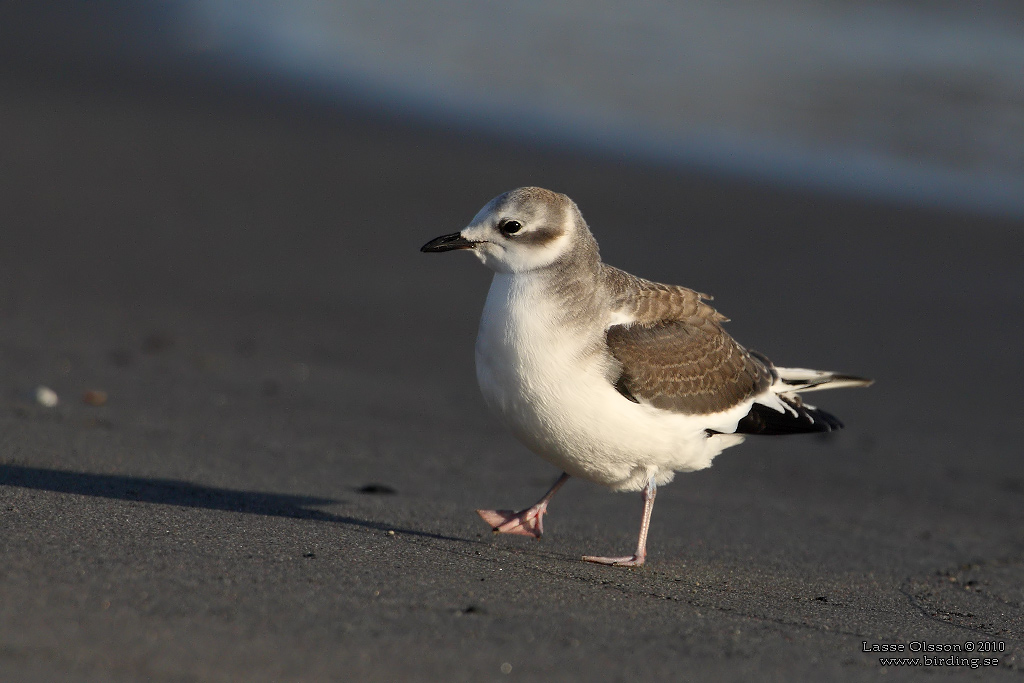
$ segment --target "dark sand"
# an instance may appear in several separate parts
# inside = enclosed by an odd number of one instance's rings
[[[1019,679],[1024,660],[1024,498],[1021,333],[1024,310],[1024,224],[1007,220],[855,201],[520,145],[257,93],[117,78],[36,78],[8,69],[0,86],[0,681],[552,680],[860,680],[955,677]],[[699,474],[682,475],[657,497],[647,567],[631,571],[580,563],[580,554],[626,552],[634,544],[641,499],[573,480],[553,502],[544,541],[491,536],[473,509],[526,506],[543,492],[558,472],[519,445],[484,410],[475,383],[471,348],[490,274],[467,254],[419,254],[427,239],[461,228],[493,194],[524,184],[546,185],[576,198],[611,263],[645,276],[713,293],[736,338],[782,364],[839,369],[876,377],[873,388],[813,395],[849,427],[832,438],[751,439]],[[883,669],[861,642],[960,644],[994,640],[1006,643],[996,668]],[[31,398],[37,385],[53,387],[62,403],[48,410]],[[108,392],[104,407],[82,403],[88,389]]]

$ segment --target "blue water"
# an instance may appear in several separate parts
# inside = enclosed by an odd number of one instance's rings
[[[295,79],[339,98],[357,99],[393,112],[549,142],[790,185],[818,187],[858,195],[1024,217],[1024,2],[859,3],[853,0],[693,2],[524,2],[519,4],[462,0],[410,1],[196,0],[192,22],[197,49],[215,50],[240,64]]]

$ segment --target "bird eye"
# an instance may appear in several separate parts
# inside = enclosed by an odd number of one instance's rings
[[[504,235],[511,235],[517,233],[522,227],[520,222],[513,220],[505,220],[500,224],[499,229]]]

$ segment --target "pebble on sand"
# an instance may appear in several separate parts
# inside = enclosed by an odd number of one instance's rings
[[[88,390],[83,394],[82,399],[85,404],[92,406],[102,406],[106,404],[108,399],[108,396],[106,392],[101,390]]]

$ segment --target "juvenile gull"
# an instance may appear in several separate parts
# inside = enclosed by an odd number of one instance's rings
[[[484,307],[475,349],[478,382],[487,405],[525,446],[564,471],[540,501],[523,511],[477,510],[495,532],[541,537],[548,501],[572,475],[621,491],[643,490],[644,510],[635,554],[623,557],[584,556],[585,561],[621,566],[640,566],[646,558],[646,540],[657,486],[670,482],[676,473],[704,469],[723,449],[741,443],[748,434],[772,435],[830,431],[843,427],[838,418],[802,402],[799,392],[870,384],[872,380],[830,372],[776,367],[765,357],[738,344],[721,327],[726,318],[704,302],[711,298],[687,288],[648,281],[602,263],[595,240],[576,205],[566,195],[528,186],[499,195],[488,203],[462,231],[433,239],[421,248],[425,252],[470,250],[495,273]]]

